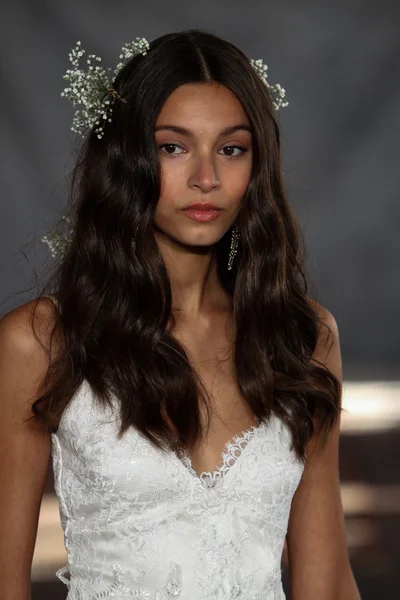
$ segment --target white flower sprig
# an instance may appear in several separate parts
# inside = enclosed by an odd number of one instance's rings
[[[64,255],[66,250],[72,239],[73,233],[71,226],[71,219],[65,215],[61,218],[68,224],[68,228],[67,233],[63,233],[58,231],[59,227],[57,227],[51,231],[51,236],[44,235],[41,239],[41,241],[49,246],[52,257],[54,258],[59,254],[62,258]]]
[[[137,37],[136,40],[130,43],[125,43],[125,46],[122,47],[120,56],[119,57],[123,62],[118,63],[116,68],[114,72],[116,76],[120,70],[124,67],[127,61],[135,55],[139,53],[143,55],[146,55],[149,48],[149,44],[145,38],[141,38]]]
[[[104,136],[103,121],[111,122],[112,106],[117,98],[124,101],[113,88],[113,84],[118,73],[132,56],[139,53],[146,54],[150,44],[143,38],[136,38],[137,41],[125,44],[119,57],[121,61],[113,72],[111,68],[104,68],[101,64],[102,59],[94,54],[87,54],[79,41],[69,54],[69,58],[73,68],[67,70],[63,78],[69,81],[70,86],[65,88],[61,95],[71,101],[74,106],[84,107],[75,111],[71,130],[84,136],[88,128],[96,126],[95,131],[99,140]]]
[[[71,101],[74,106],[83,106],[75,111],[71,130],[83,136],[85,135],[87,130],[96,126],[94,130],[100,140],[104,134],[103,126],[105,121],[111,122],[112,107],[116,99],[126,102],[113,88],[114,81],[119,72],[130,58],[137,54],[146,55],[150,47],[147,39],[137,37],[135,41],[126,44],[121,48],[120,60],[115,69],[106,68],[101,65],[102,59],[94,54],[87,54],[79,41],[69,54],[69,58],[73,68],[66,71],[64,79],[68,80],[70,85],[64,89],[61,95]],[[268,66],[263,63],[262,59],[251,59],[250,63],[268,88],[271,94],[275,110],[289,105],[285,98],[285,89],[278,84],[270,85],[267,79]]]
[[[69,87],[65,88],[61,95],[71,101],[74,106],[83,106],[75,111],[71,130],[84,136],[87,130],[96,126],[94,130],[100,140],[104,134],[103,126],[105,121],[111,122],[112,107],[116,100],[127,102],[116,91],[113,86],[116,77],[129,59],[138,54],[146,55],[150,46],[146,39],[137,37],[135,41],[126,44],[121,48],[120,60],[115,69],[105,68],[101,65],[101,58],[93,54],[87,54],[79,40],[68,56],[73,68],[67,70],[63,78],[69,81]],[[262,59],[251,59],[250,63],[269,90],[275,110],[288,106],[285,89],[279,84],[269,85],[267,78],[268,66],[264,64]],[[72,237],[72,230],[70,226],[68,233],[64,234],[53,231],[51,236],[44,236],[41,241],[45,242],[50,248],[53,258],[58,254],[63,255]],[[69,217],[62,217],[70,224]],[[132,241],[133,249],[136,241]]]
[[[272,98],[273,104],[275,110],[279,110],[280,106],[281,108],[288,106],[288,102],[284,100],[286,96],[286,92],[284,88],[279,84],[270,85],[267,79],[267,74],[268,66],[264,64],[262,59],[251,59],[250,63],[253,67],[262,80],[268,88]]]

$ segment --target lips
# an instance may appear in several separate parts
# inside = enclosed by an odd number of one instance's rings
[[[183,210],[206,210],[204,211],[211,210],[223,210],[218,207],[212,204],[207,202],[208,203],[194,203],[182,209]]]

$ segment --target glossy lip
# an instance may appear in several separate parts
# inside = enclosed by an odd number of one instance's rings
[[[182,211],[185,215],[190,218],[199,222],[208,222],[212,221],[220,216],[222,212],[221,210],[207,210],[191,209],[187,209]]]
[[[223,210],[218,207],[210,203],[206,202],[207,203],[194,203],[189,205],[181,210]]]

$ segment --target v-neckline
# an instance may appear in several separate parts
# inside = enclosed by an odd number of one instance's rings
[[[219,482],[226,478],[227,474],[231,472],[234,468],[236,464],[242,457],[254,437],[260,430],[264,423],[255,417],[256,424],[234,436],[226,442],[221,453],[219,463],[214,471],[204,471],[199,474],[193,469],[191,458],[186,448],[181,457],[177,456],[179,461],[190,476],[194,479],[196,483],[200,483],[204,488],[215,488]],[[243,448],[242,446],[243,442],[246,442]],[[229,463],[233,460],[232,464]]]

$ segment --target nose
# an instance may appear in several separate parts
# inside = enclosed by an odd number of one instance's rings
[[[193,169],[189,177],[188,184],[190,188],[198,188],[205,192],[209,192],[220,187],[220,183],[215,165],[213,159],[208,156],[199,156],[193,165]]]

